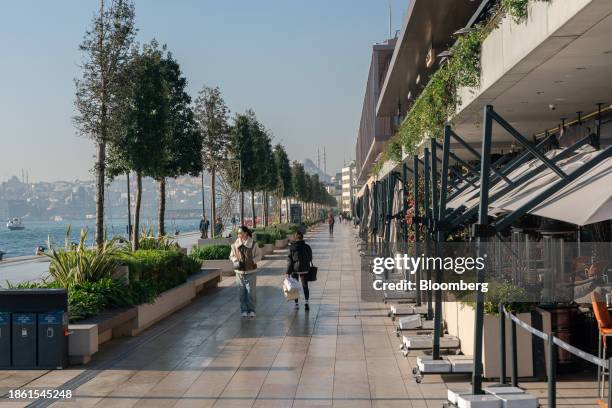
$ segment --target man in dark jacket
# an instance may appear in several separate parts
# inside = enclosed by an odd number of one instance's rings
[[[309,302],[308,274],[312,261],[312,248],[304,241],[302,233],[299,231],[295,233],[294,240],[289,249],[287,268],[286,274],[291,276],[295,279],[299,279],[302,285],[305,301],[305,310],[309,311]],[[295,308],[299,310],[299,300],[295,298]]]

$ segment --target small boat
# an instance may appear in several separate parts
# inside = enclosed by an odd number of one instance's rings
[[[9,219],[6,225],[9,230],[21,230],[25,229],[25,224],[24,226],[19,218],[12,218],[14,219]]]

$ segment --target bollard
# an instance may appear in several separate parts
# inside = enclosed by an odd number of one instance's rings
[[[511,382],[513,387],[518,387],[518,370],[517,349],[517,341],[516,326],[516,322],[511,318],[511,355],[512,369]]]
[[[506,380],[506,342],[505,323],[505,319],[504,308],[502,303],[499,304],[500,324],[500,335],[501,339],[500,346],[500,385],[504,385]]]
[[[556,375],[557,355],[556,346],[554,343],[554,332],[551,332],[548,336],[548,349],[549,355],[547,375],[548,375],[548,408],[556,408]]]

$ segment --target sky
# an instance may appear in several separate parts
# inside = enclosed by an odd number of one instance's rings
[[[392,11],[392,30],[399,30],[409,0],[135,0],[137,41],[147,42],[154,38],[168,47],[180,64],[193,97],[203,85],[219,86],[231,111],[240,112],[252,107],[261,122],[272,131],[275,141],[285,145],[292,160],[317,159],[317,148],[326,149],[328,173],[333,174],[355,155],[355,144],[373,43],[384,41],[388,36],[389,5]],[[65,0],[59,1],[21,0],[3,2],[0,23],[0,182],[27,169],[31,182],[82,179],[91,179],[95,150],[92,142],[76,133],[72,120],[74,113],[74,79],[80,76],[78,46],[99,4],[98,0]]]

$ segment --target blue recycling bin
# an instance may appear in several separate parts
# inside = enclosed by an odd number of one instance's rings
[[[0,369],[60,369],[68,366],[68,311],[67,291],[63,289],[9,289],[0,291]]]

